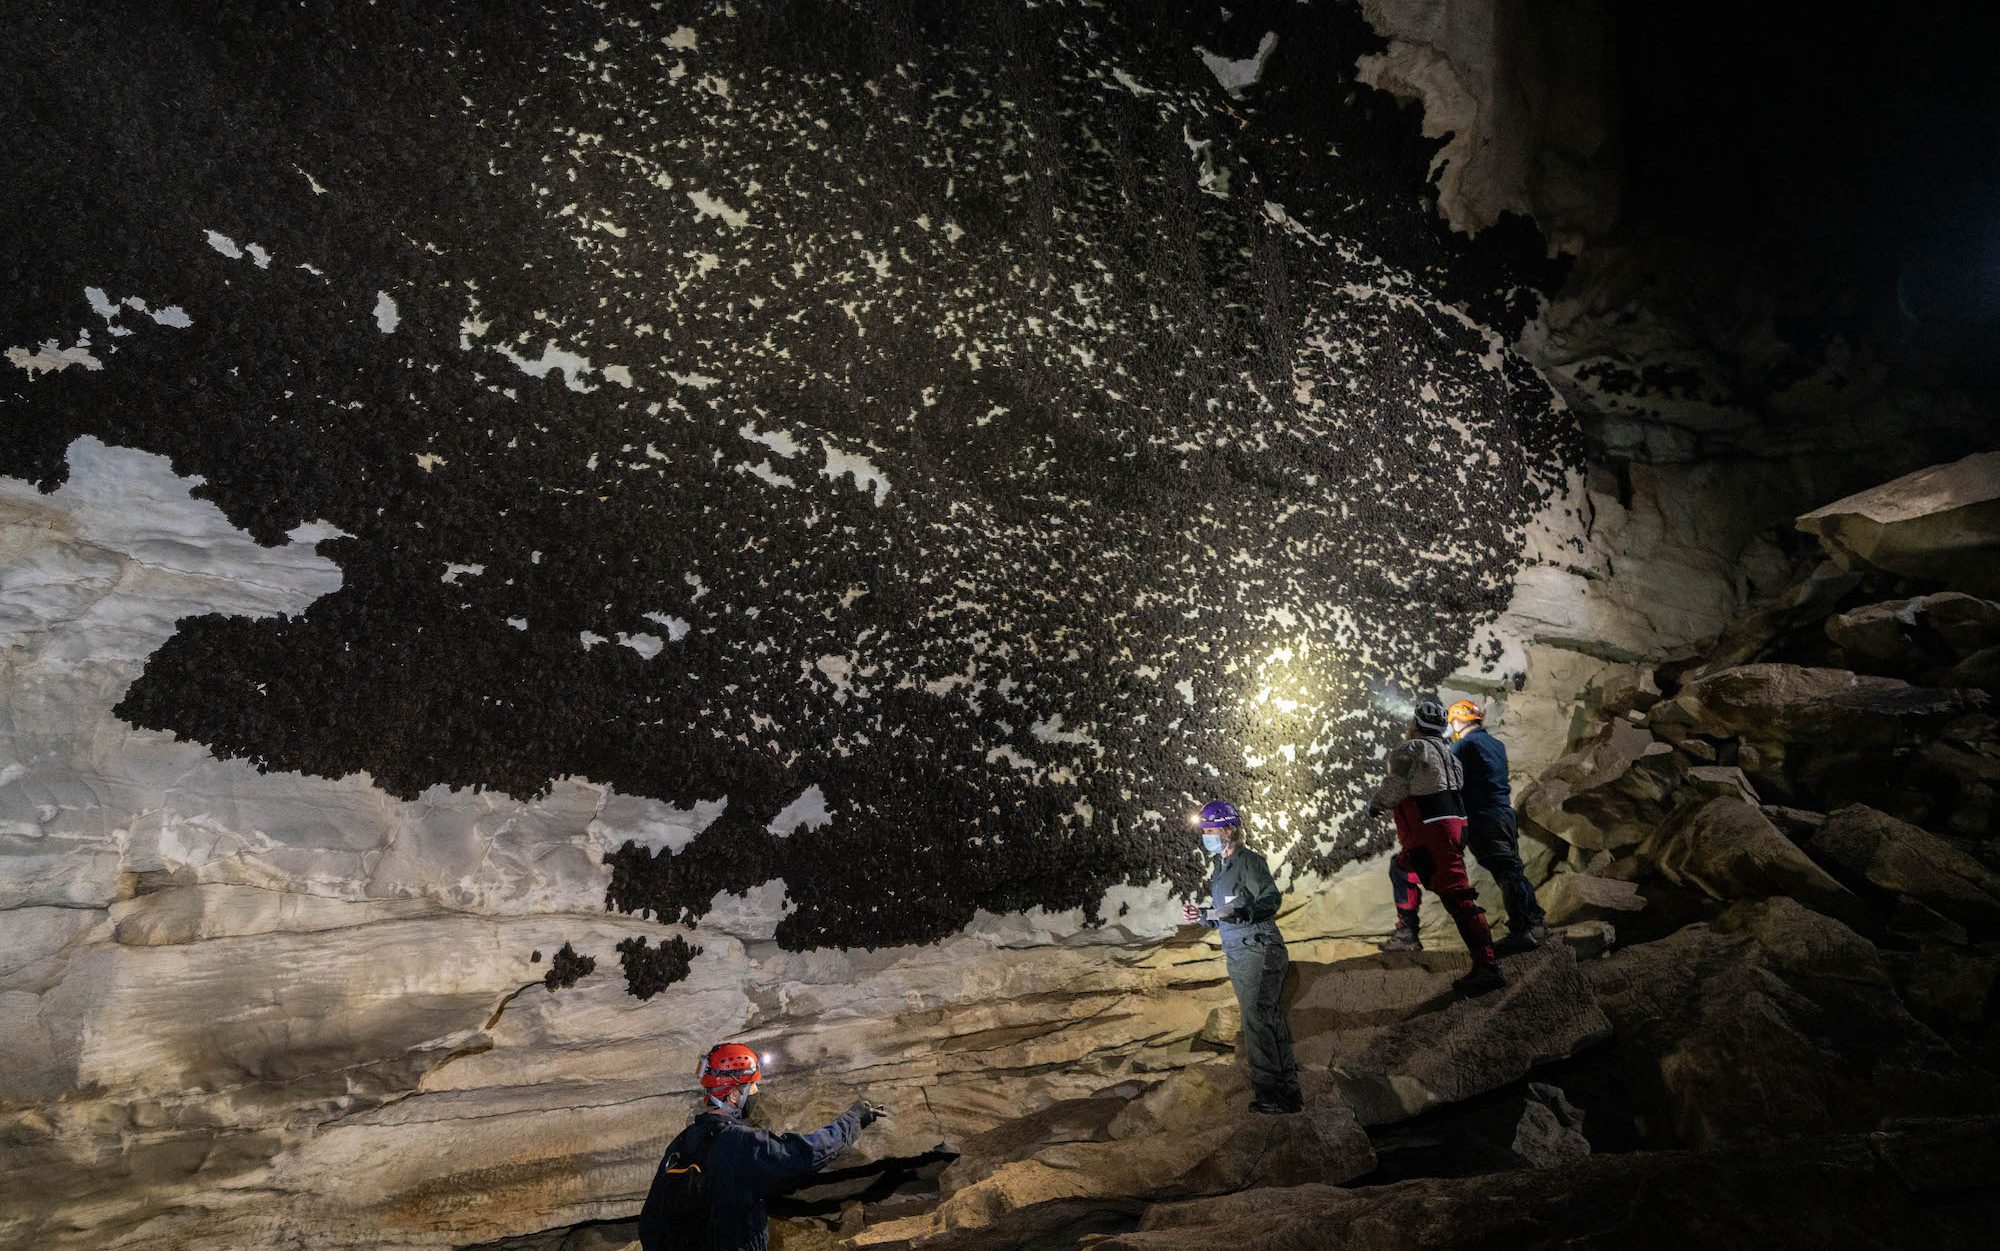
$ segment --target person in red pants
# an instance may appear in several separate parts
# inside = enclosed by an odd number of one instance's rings
[[[1421,949],[1417,926],[1422,889],[1428,888],[1442,899],[1472,957],[1473,969],[1453,984],[1463,993],[1477,995],[1505,986],[1488,923],[1466,871],[1463,849],[1467,815],[1462,793],[1464,778],[1462,766],[1443,738],[1447,725],[1446,711],[1435,699],[1420,702],[1403,742],[1389,754],[1384,782],[1366,808],[1370,818],[1392,812],[1400,848],[1391,859],[1390,873],[1398,910],[1399,928],[1381,948],[1388,951]]]

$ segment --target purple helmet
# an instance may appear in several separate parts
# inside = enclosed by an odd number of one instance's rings
[[[1196,823],[1200,829],[1215,829],[1240,826],[1240,819],[1237,809],[1227,801],[1217,800],[1204,804]]]

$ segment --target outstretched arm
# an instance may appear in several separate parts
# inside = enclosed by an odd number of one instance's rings
[[[752,1167],[756,1186],[763,1194],[770,1195],[789,1189],[824,1167],[856,1140],[867,1116],[867,1104],[858,1102],[831,1123],[808,1133],[792,1133],[764,1135]]]

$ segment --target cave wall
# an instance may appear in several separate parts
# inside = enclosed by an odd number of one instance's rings
[[[724,1034],[756,1037],[786,1073],[778,1115],[823,1113],[868,1081],[923,1089],[926,1111],[881,1150],[924,1150],[1028,1106],[1183,1062],[1213,980],[1160,945],[1199,870],[1182,814],[1211,794],[1235,797],[1292,888],[1299,941],[1387,926],[1375,860],[1387,836],[1354,811],[1412,696],[1468,662],[1477,629],[1505,609],[1535,530],[1568,524],[1579,448],[1561,399],[1509,344],[1554,273],[1531,231],[1466,240],[1432,211],[1420,118],[1359,84],[1330,108],[1325,89],[1379,43],[1356,10],[1267,5],[1223,19],[1049,4],[957,13],[825,3],[762,7],[332,5],[295,18],[244,5],[29,14],[15,24],[16,120],[64,158],[12,155],[8,229],[37,241],[0,300],[5,750],[0,760],[6,1230],[48,1245],[314,1244],[438,1246],[627,1213],[690,1085],[690,1058]]]
[[[1720,630],[1811,558],[1781,531],[1803,509],[1986,441],[1963,328],[1880,320],[1851,268],[1756,261],[1772,227],[1730,233],[1632,174],[1635,30],[1594,5],[1244,4],[1205,14],[1082,5],[860,6],[823,2],[752,6],[332,4],[300,17],[242,4],[30,11],[13,23],[10,180],[5,226],[34,241],[0,291],[0,1085],[0,1231],[47,1245],[446,1245],[630,1214],[690,1088],[690,1058],[725,1034],[772,1049],[778,1120],[830,1113],[861,1089],[920,1091],[923,1109],[871,1150],[910,1155],[1037,1106],[1178,1066],[1219,993],[1202,951],[1165,941],[1197,874],[1181,814],[1210,794],[1236,797],[1283,872],[1296,951],[1389,927],[1374,829],[1354,811],[1415,690],[1485,696],[1524,776],[1558,754],[1600,693]]]
[[[1503,602],[1526,522],[1564,482],[1567,423],[1547,386],[1500,342],[1511,290],[1534,266],[1453,238],[1392,178],[1410,123],[1376,101],[1231,137],[1231,99],[1183,31],[1070,11],[944,19],[803,5],[659,30],[650,8],[472,24],[414,11],[391,21],[239,29],[231,16],[50,32],[41,89],[58,121],[92,95],[157,133],[77,135],[78,159],[35,173],[46,204],[96,202],[43,227],[44,254],[16,289],[9,340],[21,344],[6,467],[50,487],[78,434],[166,454],[234,524],[266,543],[309,521],[334,527],[340,590],[275,621],[204,615],[175,631],[124,694],[120,715],[269,769],[371,780],[405,800],[436,784],[533,797],[567,776],[716,813],[670,866],[628,856],[612,902],[671,920],[698,914],[717,889],[813,879],[783,931],[795,945],[927,941],[961,927],[979,907],[1092,906],[1107,887],[1190,878],[1178,813],[1211,792],[1240,798],[1286,862],[1324,874],[1380,847],[1350,819],[1399,695],[1429,686]],[[1301,33],[1295,73],[1366,32],[1331,20]],[[1466,517],[1437,506],[1440,489],[1489,502]],[[355,108],[393,136],[334,127]],[[143,207],[104,195],[111,185],[153,188]],[[336,72],[315,67],[338,38],[352,39]],[[257,173],[218,181],[214,161]]]

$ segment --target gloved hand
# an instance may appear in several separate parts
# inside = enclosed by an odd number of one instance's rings
[[[887,1121],[892,1114],[886,1106],[865,1100],[856,1101],[849,1110],[858,1112],[860,1127],[865,1128],[878,1121]]]
[[[1382,815],[1382,811],[1372,799],[1364,806],[1364,814],[1369,820],[1377,819]]]
[[[1200,924],[1202,919],[1200,910],[1194,903],[1185,903],[1183,907],[1183,914],[1184,924]]]

